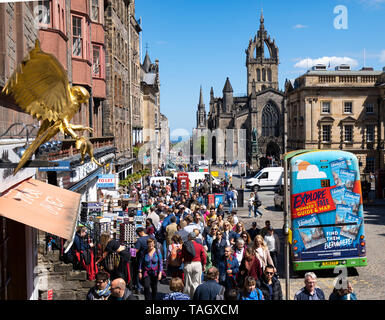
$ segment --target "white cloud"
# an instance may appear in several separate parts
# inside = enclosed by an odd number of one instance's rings
[[[309,179],[326,178],[327,176],[325,172],[320,172],[317,166],[315,165],[310,165],[308,166],[307,166],[306,170],[300,170],[297,175],[297,179]]]
[[[293,27],[295,29],[299,29],[308,28],[308,26],[306,25],[298,24]]]
[[[385,50],[382,50],[380,54],[380,62],[384,63],[385,61]]]
[[[347,64],[354,68],[354,67],[358,66],[358,61],[354,59],[347,57],[334,57],[336,56],[331,57],[325,56],[320,58],[314,59],[309,58],[303,59],[298,62],[294,65],[294,67],[304,69],[310,68],[315,65],[318,64],[323,64],[327,66],[329,66],[329,62],[331,68],[343,64]]]

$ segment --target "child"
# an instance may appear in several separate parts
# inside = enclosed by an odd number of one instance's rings
[[[263,294],[261,290],[257,288],[256,287],[256,281],[253,277],[249,276],[245,279],[244,284],[244,286],[241,295],[241,300],[264,300]]]

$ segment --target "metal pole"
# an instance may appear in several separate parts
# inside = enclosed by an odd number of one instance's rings
[[[286,300],[290,300],[290,263],[289,259],[290,259],[289,236],[289,223],[288,219],[289,209],[289,194],[288,171],[288,165],[287,161],[283,155],[284,167],[284,220],[285,242],[285,268],[286,276],[285,280],[286,288]]]
[[[210,194],[212,194],[212,184],[211,169],[211,158],[209,161],[209,180],[210,190]]]

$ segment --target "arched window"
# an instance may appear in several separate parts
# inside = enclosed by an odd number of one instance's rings
[[[272,72],[270,68],[267,70],[268,81],[271,82],[272,80]]]
[[[264,108],[262,112],[262,136],[266,137],[273,136],[278,137],[279,135],[279,115],[277,110],[275,106],[271,104],[267,104]]]
[[[264,67],[262,70],[262,81],[266,81],[266,70]]]
[[[258,82],[261,81],[261,71],[258,67],[257,72],[257,80]]]

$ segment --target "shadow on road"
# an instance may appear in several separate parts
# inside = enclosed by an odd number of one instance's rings
[[[275,212],[279,212],[283,213],[282,209],[278,207],[272,206],[269,206],[265,207],[265,210],[273,211]]]

